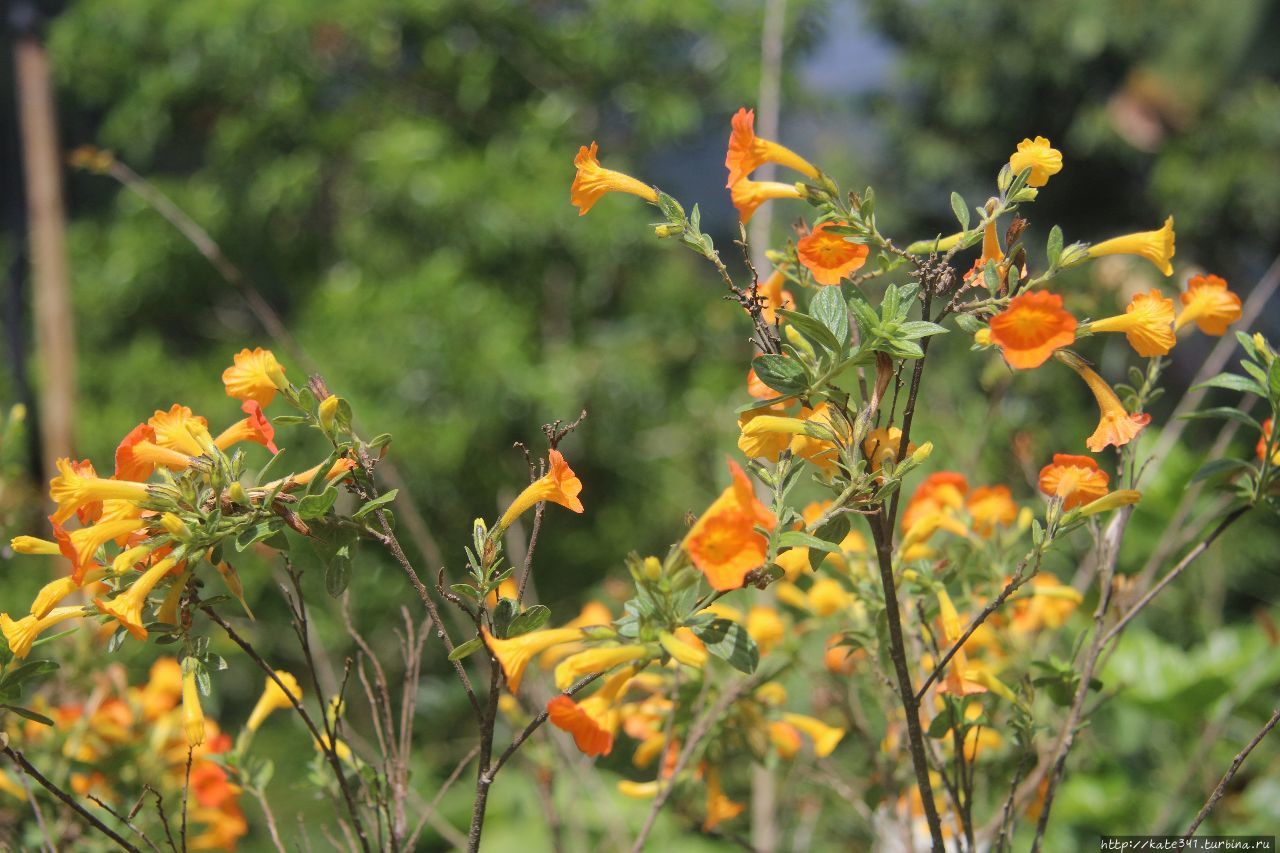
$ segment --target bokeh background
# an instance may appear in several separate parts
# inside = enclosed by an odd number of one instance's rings
[[[538,449],[542,422],[590,413],[564,449],[585,484],[586,515],[552,515],[538,550],[537,593],[561,621],[621,567],[626,552],[661,553],[722,484],[749,352],[745,323],[724,301],[716,275],[691,254],[652,237],[647,211],[630,199],[608,198],[581,221],[567,199],[576,147],[598,139],[605,164],[643,177],[703,211],[703,221],[725,252],[737,229],[722,170],[730,114],[759,98],[763,5],[745,0],[534,0],[79,0],[41,7],[56,85],[62,145],[105,147],[187,210],[262,293],[333,388],[351,401],[366,434],[390,431],[419,559],[459,572],[472,517],[494,516],[526,476],[516,440]],[[1066,165],[1030,211],[1033,247],[1058,222],[1070,240],[1095,240],[1177,218],[1179,269],[1166,292],[1197,270],[1215,271],[1246,296],[1280,252],[1280,3],[1234,0],[1229,8],[1190,0],[865,0],[788,3],[782,66],[781,138],[852,187],[876,186],[882,231],[909,239],[953,231],[949,191],[980,204],[1017,141],[1042,133],[1064,151]],[[219,424],[237,415],[218,378],[236,350],[273,343],[239,296],[167,221],[108,177],[68,171],[67,197],[78,367],[76,450],[105,466],[118,439],[153,410],[181,400]],[[1063,851],[1095,831],[1132,829],[1131,815],[1158,812],[1213,708],[1275,637],[1278,536],[1260,521],[1245,524],[1157,605],[1115,660],[1132,691],[1112,700],[1077,752],[1056,818]],[[917,431],[937,444],[935,458],[1032,502],[1031,473],[1054,451],[1080,452],[1095,415],[1085,389],[1064,369],[1013,377],[994,356],[971,357],[962,334],[941,341]],[[0,61],[4,365],[0,401],[40,409],[41,373],[32,359],[29,282],[11,60]],[[1161,539],[1186,477],[1203,461],[1217,427],[1193,423],[1155,465],[1121,567],[1131,572]],[[1103,317],[1158,280],[1152,269],[1119,259],[1064,280],[1078,314]],[[443,676],[424,682],[423,779],[445,770],[466,713]],[[40,512],[18,485],[38,475],[35,429],[8,441],[4,532],[38,529]],[[357,559],[354,605],[366,621],[412,599],[404,580],[369,548]],[[1280,826],[1280,780],[1274,751],[1252,771],[1269,775],[1235,806],[1251,827]],[[1193,335],[1174,350],[1169,393],[1152,411],[1161,423],[1214,342]],[[496,799],[491,843],[529,839],[537,809],[518,793]],[[1188,806],[1256,725],[1242,712],[1189,781]],[[241,571],[260,618],[284,618],[270,566]],[[253,673],[232,671],[218,690],[226,719],[244,716],[259,686]],[[42,578],[13,566],[2,597],[23,601]],[[1105,373],[1120,379],[1128,354],[1117,338],[1098,357]],[[1238,706],[1263,705],[1278,676],[1268,669]],[[1280,312],[1266,308],[1254,326],[1277,338]],[[264,634],[267,650],[286,663],[296,651]],[[778,207],[774,236],[803,209]],[[1251,437],[1239,435],[1228,452],[1251,453]],[[274,345],[295,379],[306,370]],[[300,460],[313,447],[284,440]],[[1070,578],[1070,554],[1052,569]]]

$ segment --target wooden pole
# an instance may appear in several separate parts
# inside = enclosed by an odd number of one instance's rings
[[[39,419],[42,460],[46,479],[55,475],[54,459],[73,454],[76,354],[62,192],[62,166],[57,135],[57,119],[48,56],[33,26],[18,34],[14,42],[15,74],[29,229],[37,368],[39,372]]]

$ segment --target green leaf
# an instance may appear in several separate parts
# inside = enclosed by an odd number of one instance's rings
[[[839,544],[847,535],[850,529],[850,520],[848,515],[840,514],[831,518],[815,531],[813,535],[818,540],[836,545],[834,553],[839,553]],[[809,558],[811,568],[816,570],[825,557],[823,550],[815,549],[810,551]]]
[[[822,287],[810,302],[810,314],[832,333],[839,346],[839,351],[842,351],[849,338],[849,310],[844,300],[839,286]]]
[[[820,538],[801,531],[786,531],[778,537],[779,546],[791,548],[804,547],[830,553],[839,553],[841,550],[838,544]]]
[[[1249,463],[1241,459],[1224,458],[1212,460],[1201,467],[1191,478],[1191,482],[1195,482],[1226,475],[1231,472],[1243,469],[1252,470],[1253,466]]]
[[[325,576],[325,582],[326,590],[330,596],[336,598],[341,596],[349,586],[352,566],[349,554],[349,546],[343,546],[337,550],[327,564]]]
[[[927,731],[928,737],[935,739],[941,739],[947,736],[952,727],[952,716],[950,707],[946,707],[933,718]]]
[[[708,652],[724,660],[739,671],[749,674],[753,673],[759,663],[759,652],[755,643],[744,628],[731,620],[720,618],[703,627],[693,629],[694,633],[705,645]]]
[[[243,552],[253,544],[270,538],[283,529],[285,525],[282,519],[272,518],[254,524],[239,534],[236,539],[236,547],[237,551]]]
[[[1056,267],[1061,257],[1063,245],[1063,234],[1061,228],[1056,225],[1052,227],[1047,240],[1046,253],[1048,263],[1050,267]]]
[[[300,424],[308,422],[308,418],[304,416],[292,415],[279,415],[272,418],[272,423],[277,426],[292,425]]]
[[[911,321],[901,324],[895,337],[913,340],[929,336],[948,333],[948,329],[938,324],[927,321]]]
[[[381,433],[366,443],[367,448],[371,450],[378,450],[387,445],[392,441],[392,435],[389,433]]]
[[[482,637],[475,637],[455,647],[452,652],[448,655],[448,659],[452,661],[460,660],[479,650],[485,645]]]
[[[1255,381],[1235,374],[1223,373],[1193,387],[1192,390],[1198,390],[1206,388],[1219,388],[1246,393],[1251,393],[1264,398],[1268,396],[1267,391]]]
[[[354,519],[359,519],[392,502],[398,494],[398,489],[393,489],[367,502],[356,511],[353,516]]]
[[[815,344],[829,351],[838,353],[842,351],[842,346],[829,329],[820,321],[806,314],[779,308],[777,313],[784,318],[798,331]]]
[[[450,584],[451,591],[458,595],[467,597],[477,601],[481,597],[476,588],[469,584],[463,583]]]
[[[39,723],[43,725],[52,727],[55,723],[51,719],[30,709],[7,704],[0,704],[0,707],[29,720]]]
[[[517,615],[517,602],[513,599],[504,597],[499,599],[492,613],[492,618],[495,635],[500,638],[506,638],[510,627]]]
[[[970,218],[969,210],[962,196],[956,192],[952,192],[950,198],[951,208],[959,223],[962,231],[967,231],[969,226]]]
[[[507,633],[508,638],[522,635],[537,630],[549,621],[551,614],[550,610],[542,605],[533,605],[511,621]]]
[[[807,387],[807,378],[803,367],[794,359],[772,354],[766,354],[755,357],[752,362],[752,366],[761,382],[774,390],[786,395],[802,393]]]
[[[278,470],[284,468],[282,460],[286,452],[283,448],[280,452],[276,453],[258,473],[255,481],[255,485],[262,485],[273,479]]]
[[[295,511],[302,519],[311,519],[323,516],[330,510],[336,501],[339,491],[331,485],[319,494],[305,496],[298,502]]]
[[[43,676],[57,670],[60,666],[55,661],[47,660],[36,660],[27,662],[7,672],[2,680],[0,678],[0,690],[18,686],[29,680]]]
[[[1253,418],[1239,409],[1231,407],[1216,407],[1208,409],[1189,413],[1178,416],[1182,420],[1226,419],[1232,420],[1261,431],[1261,425]]]

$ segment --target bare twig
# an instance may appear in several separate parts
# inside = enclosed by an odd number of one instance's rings
[[[1226,773],[1221,780],[1184,834],[1187,837],[1194,836],[1198,828],[1224,794],[1228,785],[1250,753],[1269,733],[1280,721],[1280,708],[1277,708],[1261,729],[1245,747],[1236,755]]]
[[[38,783],[75,812],[91,826],[124,849],[133,853],[141,853],[140,849],[121,836],[78,802],[74,797],[47,778],[19,752],[6,744],[1,751],[17,764]]]

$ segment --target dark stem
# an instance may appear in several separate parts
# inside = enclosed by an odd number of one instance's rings
[[[476,789],[472,817],[468,839],[468,850],[472,853],[478,853],[489,792],[493,779],[490,768],[500,686],[499,672],[500,668],[496,660],[491,659],[490,685],[487,702],[480,719],[481,726]]]
[[[141,853],[140,849],[122,837],[89,811],[72,796],[43,775],[28,761],[22,753],[6,745],[2,751],[43,787],[78,814],[90,825],[124,849],[133,853]]]
[[[919,703],[916,699],[907,662],[889,540],[892,530],[881,505],[880,511],[868,518],[875,545],[885,603],[890,639],[890,651],[897,679],[897,689],[905,714],[911,758],[934,853],[942,853],[945,849],[941,825],[929,776],[929,767],[919,717]]]
[[[1280,708],[1278,708],[1255,736],[1234,758],[1228,770],[1188,828],[1185,833],[1185,837],[1190,837],[1194,835],[1200,825],[1224,794],[1229,783],[1253,749],[1259,744],[1280,721]]]

